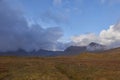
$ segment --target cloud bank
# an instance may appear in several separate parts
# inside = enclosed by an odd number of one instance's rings
[[[27,20],[25,18],[23,13],[10,7],[8,3],[6,1],[0,0],[0,51],[12,50],[16,50],[20,48],[27,50],[31,50],[36,49],[36,50],[40,49],[55,50],[56,50],[57,43],[60,38],[61,38],[63,34],[62,30],[58,27],[53,27],[45,29],[41,27],[41,26],[37,24],[32,24],[34,25],[29,26]]]
[[[74,45],[78,45],[79,46],[84,45],[84,46],[89,44],[91,42],[95,42],[100,43],[109,47],[110,48],[120,47],[120,22],[116,23],[118,24],[112,25],[106,30],[102,30],[99,34],[100,35],[95,35],[94,33],[79,35],[81,36],[73,36],[71,39],[74,44]]]

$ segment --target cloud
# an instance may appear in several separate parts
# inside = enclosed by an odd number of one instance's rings
[[[52,49],[56,48],[58,40],[62,37],[63,33],[61,29],[62,28],[57,27],[45,28],[47,29],[42,28],[39,24],[34,24],[30,26],[29,25],[23,13],[19,11],[15,10],[9,6],[9,4],[5,1],[1,0],[3,1],[0,1],[0,20],[1,18],[0,23],[0,51],[12,50],[16,50],[20,48],[27,50],[31,50],[36,49],[36,50],[41,49],[54,50]]]
[[[97,42],[98,41],[98,37],[94,34],[92,33],[88,33],[90,34],[83,34],[78,36],[74,36],[71,38],[73,43],[75,44],[73,45],[81,46],[85,46],[92,42]]]
[[[119,46],[120,48],[120,22],[114,25],[111,25],[108,30],[102,30],[100,33],[100,38],[102,43],[108,45],[112,47],[118,47]]]
[[[12,50],[16,50],[20,48],[30,51],[29,50],[37,49],[36,50],[40,49],[55,50],[62,50],[69,46],[73,44],[76,45],[86,45],[90,43],[91,42],[97,42],[102,44],[107,45],[111,47],[120,47],[120,22],[119,22],[116,24],[109,27],[110,28],[106,30],[102,30],[99,35],[95,35],[94,33],[79,35],[81,36],[73,36],[71,40],[73,42],[65,43],[58,42],[61,37],[63,36],[63,32],[60,27],[52,27],[44,29],[41,25],[37,24],[35,24],[29,25],[29,24],[24,16],[24,13],[20,11],[14,9],[10,7],[8,3],[5,2],[7,1],[1,0],[0,1],[0,37],[0,51]],[[60,22],[64,21],[64,17],[61,21],[61,16],[59,16],[59,17],[55,15],[51,12],[46,12],[44,16],[46,20],[52,21],[58,23],[62,23]]]
[[[84,34],[79,36],[73,36],[72,39],[71,39],[74,44],[75,45],[79,45],[79,46],[83,45],[87,45],[92,42],[95,42],[100,43],[109,47],[110,48],[120,47],[120,22],[116,23],[118,24],[112,25],[108,28],[110,29],[104,30],[102,30],[99,35],[96,35],[92,33],[88,34]]]

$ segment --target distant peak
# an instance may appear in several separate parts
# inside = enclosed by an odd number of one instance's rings
[[[92,42],[88,45],[91,46],[100,45],[102,44],[94,43],[96,42]]]
[[[87,50],[90,51],[102,51],[106,49],[107,48],[103,45],[98,43],[92,42],[87,46]]]

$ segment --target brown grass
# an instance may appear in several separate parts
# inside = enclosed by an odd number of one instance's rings
[[[95,54],[85,53],[78,56],[60,57],[51,57],[47,58],[33,57],[0,57],[0,80],[120,80],[120,53],[118,52],[114,54],[113,52],[109,54],[110,53],[103,54],[104,52],[101,54]]]

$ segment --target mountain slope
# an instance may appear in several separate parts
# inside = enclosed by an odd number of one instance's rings
[[[83,52],[86,52],[86,46],[72,46],[68,47],[66,50],[65,48],[64,55],[77,55]]]

